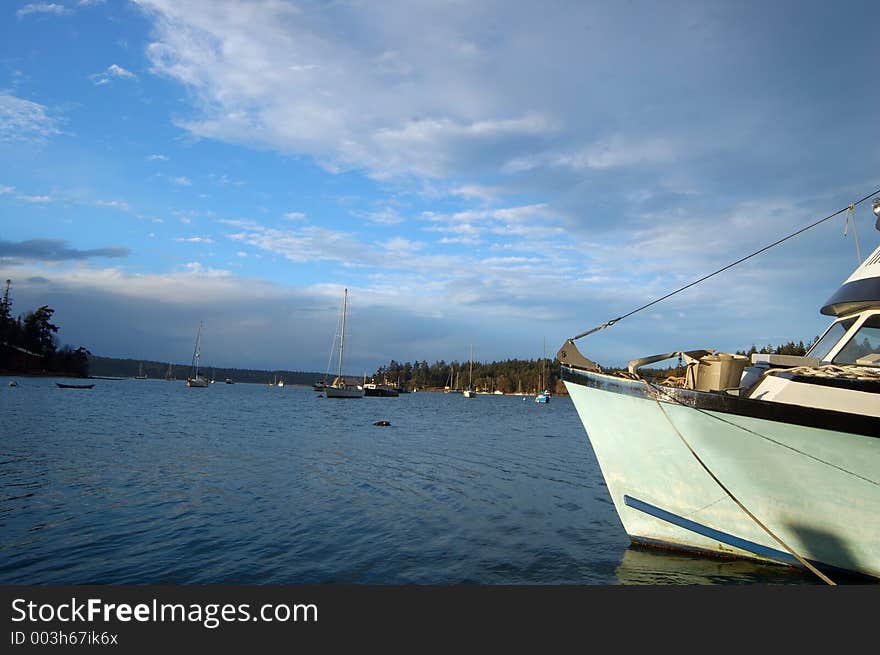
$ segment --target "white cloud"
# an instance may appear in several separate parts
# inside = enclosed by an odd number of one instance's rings
[[[20,17],[31,14],[47,14],[62,15],[70,13],[70,12],[65,6],[54,3],[30,3],[20,8],[16,13]]]
[[[131,211],[131,208],[127,202],[118,200],[97,200],[95,204],[102,207],[117,209],[121,211],[127,212]]]
[[[170,158],[168,156],[160,154],[153,154],[149,156],[148,155],[147,160],[150,161],[169,161]]]
[[[111,64],[106,70],[89,76],[95,85],[104,85],[109,84],[112,80],[112,78],[133,80],[138,78],[135,74],[116,64]]]
[[[289,212],[284,214],[284,218],[288,220],[295,221],[301,221],[305,219],[306,215],[301,212]]]
[[[172,183],[179,186],[191,186],[192,182],[188,178],[184,176],[179,176],[171,179]]]
[[[48,115],[47,108],[43,105],[6,94],[0,93],[0,141],[44,142],[50,137],[60,133],[57,120]]]
[[[0,195],[9,194],[14,192],[15,188],[11,186],[0,186]]]
[[[18,195],[17,198],[26,202],[36,204],[41,204],[50,203],[55,200],[50,196],[44,195]]]
[[[404,219],[396,210],[390,207],[386,207],[380,210],[372,212],[356,212],[355,215],[360,216],[372,223],[384,225],[394,225],[402,223]]]
[[[480,77],[451,74],[450,63],[479,61],[478,28],[467,21],[467,14],[481,12],[458,6],[461,17],[451,21],[439,8],[402,5],[399,20],[395,8],[379,12],[357,4],[341,4],[321,9],[273,0],[231,6],[200,0],[182,5],[168,0],[137,0],[154,20],[155,39],[146,50],[154,72],[178,81],[193,91],[198,101],[191,116],[177,123],[198,136],[265,145],[279,150],[308,154],[330,171],[361,167],[377,179],[415,174],[437,176],[473,167],[481,151],[490,161],[503,162],[510,151],[527,150],[560,127],[550,114],[529,108],[529,103],[512,103],[497,95],[497,89]],[[437,34],[427,42],[412,39],[412,22],[432,25]]]
[[[192,236],[194,237],[184,237],[176,238],[175,241],[180,242],[191,243],[214,244],[215,242],[214,240],[208,237]]]

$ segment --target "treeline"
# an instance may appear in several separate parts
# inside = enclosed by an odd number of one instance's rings
[[[13,302],[10,296],[11,280],[7,280],[0,303],[0,371],[8,373],[39,374],[84,377],[89,377],[89,351],[83,347],[73,348],[66,346],[59,348],[56,334],[60,328],[51,322],[55,310],[46,305],[13,318],[12,309]]]
[[[185,380],[190,373],[190,364],[184,364],[133,359],[90,356],[90,367],[92,376],[129,378],[143,374],[150,379],[164,379]],[[310,385],[325,376],[314,372],[280,370],[272,371],[253,369],[226,368],[206,366],[200,366],[200,374],[221,383],[228,379],[238,383],[269,383],[283,380],[285,384],[300,385]]]
[[[473,362],[471,378],[474,390],[486,392],[500,391],[504,393],[533,393],[545,389],[564,394],[564,386],[559,382],[558,375],[559,362],[553,359],[521,360],[516,358],[497,362]],[[458,390],[467,388],[469,379],[469,362],[439,360],[432,364],[422,361],[400,363],[392,359],[387,366],[379,366],[372,378],[373,382],[391,384],[408,390],[417,389],[424,390],[448,388]]]
[[[804,344],[803,340],[796,343],[792,341],[786,343],[779,346],[773,346],[769,344],[764,346],[759,349],[753,344],[749,350],[738,350],[735,354],[750,356],[755,353],[764,354],[774,354],[787,355],[804,356],[808,350],[818,338],[809,344]]]

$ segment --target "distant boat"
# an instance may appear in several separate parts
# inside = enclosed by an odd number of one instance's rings
[[[327,398],[360,398],[364,397],[365,393],[363,386],[347,383],[343,375],[343,362],[345,331],[345,324],[347,308],[347,288],[344,291],[340,340],[338,371],[337,376],[330,385],[325,385],[324,392]]]
[[[229,378],[226,378],[225,380],[225,384],[234,384],[233,380]]]
[[[387,384],[364,383],[363,386],[365,396],[370,397],[399,397],[399,390]]]
[[[93,384],[88,384],[80,385],[68,384],[60,383],[56,382],[56,386],[60,388],[77,389],[92,389],[95,385]]]
[[[277,385],[279,387],[284,387],[284,383],[283,376],[282,378],[278,380]]]
[[[321,381],[313,383],[313,390],[316,391],[322,391],[325,389],[326,385],[326,379]]]
[[[200,343],[202,327],[202,323],[200,320],[191,367],[191,372],[186,381],[186,386],[193,388],[207,388],[209,384],[208,380],[199,374]]]
[[[18,383],[14,380],[13,380],[8,383],[9,388],[10,387],[17,387],[18,385]]]
[[[139,372],[137,376],[135,376],[135,379],[147,379],[147,375],[145,374],[144,373],[143,369],[143,365],[144,364],[140,363],[139,368]]]
[[[538,393],[535,398],[535,402],[541,404],[546,404],[550,402],[550,392],[545,388],[543,388],[546,383],[545,373],[546,353],[546,338],[544,344],[544,348],[542,360],[542,365],[540,383],[539,385],[543,390]]]
[[[473,388],[472,379],[473,350],[472,344],[470,350],[469,364],[468,387],[463,392],[463,396],[466,398],[473,398],[477,396]]]
[[[165,379],[167,381],[174,381],[175,379],[173,370],[173,366],[169,361],[167,372],[166,370]]]

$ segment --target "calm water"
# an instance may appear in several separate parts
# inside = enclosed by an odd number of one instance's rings
[[[537,584],[813,583],[811,577],[791,569],[638,550],[629,547],[572,402],[559,396],[546,406],[514,396],[480,396],[473,400],[440,393],[419,393],[390,398],[328,401],[307,388],[216,384],[207,389],[187,389],[182,381],[96,381],[93,390],[57,389],[53,379],[17,378],[18,388],[0,380],[0,583],[152,583],[292,584],[301,583],[444,584],[448,583]],[[392,427],[373,427],[374,420],[390,420]]]

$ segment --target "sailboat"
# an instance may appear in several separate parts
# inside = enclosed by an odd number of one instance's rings
[[[202,327],[202,323],[200,320],[191,367],[191,372],[186,381],[186,386],[194,388],[205,388],[209,386],[208,380],[199,374],[200,343]]]
[[[175,380],[172,363],[169,362],[167,372],[166,370],[165,379],[167,381],[173,381]]]
[[[147,375],[144,374],[143,368],[143,364],[141,363],[140,362],[139,368],[139,372],[137,376],[135,376],[135,379],[140,379],[138,380],[147,379]]]
[[[544,344],[544,350],[542,360],[542,365],[541,376],[539,385],[541,389],[535,398],[535,402],[541,404],[545,404],[550,402],[550,392],[545,388],[546,382],[545,372],[546,356],[546,338]]]
[[[347,287],[344,291],[341,328],[340,337],[340,344],[337,376],[331,384],[325,385],[324,390],[326,398],[360,398],[364,397],[365,393],[363,386],[351,384],[347,383],[343,375],[343,362],[345,331],[345,326],[347,307]]]
[[[473,348],[471,344],[469,363],[468,386],[463,392],[463,396],[466,398],[474,398],[476,394],[473,388],[472,377],[473,353]]]

